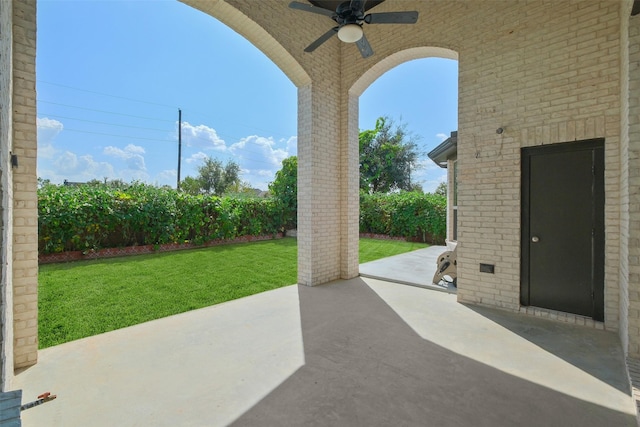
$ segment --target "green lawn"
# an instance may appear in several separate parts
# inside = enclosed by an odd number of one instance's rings
[[[39,278],[39,346],[43,348],[187,311],[297,283],[297,240],[292,238],[276,240],[219,246],[210,248],[60,264],[40,265]],[[361,263],[425,247],[425,244],[395,241],[360,239],[360,259]]]

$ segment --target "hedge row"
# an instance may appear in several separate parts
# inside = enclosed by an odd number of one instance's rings
[[[231,239],[243,236],[275,234],[284,230],[292,222],[277,199],[241,198],[190,195],[167,188],[160,188],[139,183],[114,188],[107,185],[91,186],[63,186],[47,185],[38,190],[39,208],[39,253],[46,254],[67,251],[87,251],[101,248],[191,242],[197,244],[216,239]]]
[[[167,188],[160,188],[139,183],[120,186],[97,185],[67,186],[46,185],[38,190],[39,230],[39,253],[45,254],[73,251],[83,251],[141,245],[156,245],[188,242],[199,244],[212,240],[275,234],[296,227],[295,215],[276,198],[245,198],[190,195]],[[446,223],[446,201],[444,197],[431,194],[403,193],[390,195],[360,195],[360,231],[364,233],[381,234],[434,243],[444,243]]]
[[[405,192],[396,194],[372,194],[360,193],[360,232],[404,237],[410,240],[441,244],[445,243],[446,231],[446,196],[413,192]]]

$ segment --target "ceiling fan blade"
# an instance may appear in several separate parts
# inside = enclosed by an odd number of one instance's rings
[[[405,11],[403,12],[389,12],[366,14],[364,21],[369,24],[413,24],[417,22],[418,18],[418,11]]]
[[[334,27],[328,31],[311,44],[306,48],[303,50],[306,52],[312,52],[321,45],[332,37],[333,35],[337,34],[339,27]]]
[[[368,57],[373,55],[374,53],[372,48],[365,36],[364,34],[363,34],[361,39],[356,42],[356,44],[363,58],[368,58]]]
[[[308,4],[295,1],[292,1],[289,5],[290,8],[305,11],[322,15],[327,16],[333,19],[334,13],[332,11],[318,7],[313,6]]]

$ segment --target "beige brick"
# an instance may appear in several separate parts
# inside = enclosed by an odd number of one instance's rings
[[[638,356],[640,317],[635,307],[640,286],[640,201],[630,199],[630,194],[637,194],[640,172],[639,73],[628,66],[640,62],[638,16],[628,20],[629,2],[594,1],[528,1],[500,2],[454,1],[430,2],[407,0],[402,5],[421,11],[418,26],[367,26],[367,36],[377,55],[366,60],[359,58],[355,47],[332,39],[310,55],[302,51],[315,35],[324,33],[327,23],[315,16],[286,8],[286,1],[229,0],[225,1],[184,0],[237,30],[272,59],[298,88],[299,226],[298,281],[309,286],[340,278],[354,277],[358,271],[358,98],[371,83],[391,68],[410,60],[431,56],[459,59],[459,108],[458,149],[459,183],[459,300],[519,311],[519,270],[520,148],[597,137],[606,138],[606,192],[605,329],[618,330],[631,355]],[[1,111],[0,124],[12,123],[13,135],[1,135],[2,159],[10,148],[22,157],[20,164],[3,183],[3,191],[13,191],[12,231],[6,235],[11,251],[3,257],[12,263],[11,279],[16,305],[14,364],[22,367],[37,360],[37,329],[27,313],[38,314],[32,298],[37,297],[37,258],[27,254],[37,251],[37,233],[35,92],[36,0],[3,2],[2,11],[12,10],[13,30],[10,37],[0,27],[0,35],[13,49],[0,48],[0,55],[12,55],[13,82],[2,81],[2,94],[13,93],[11,112]],[[594,323],[566,314],[534,309],[532,314],[587,325]],[[496,264],[496,273],[488,276],[477,271],[479,261]],[[396,10],[398,1],[387,1],[375,7],[380,12]],[[500,138],[494,133],[499,125],[508,129]],[[2,61],[5,74],[8,60]]]

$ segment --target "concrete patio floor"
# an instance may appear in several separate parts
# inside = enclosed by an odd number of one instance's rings
[[[359,265],[360,276],[377,279],[451,293],[456,293],[456,288],[450,283],[442,282],[438,284],[431,283],[437,268],[437,260],[440,254],[448,250],[447,246],[429,246],[429,247],[394,256],[388,257],[365,263]]]
[[[12,389],[23,389],[23,402],[46,390],[58,395],[54,401],[21,413],[23,426],[495,426],[636,426],[635,408],[631,398],[622,351],[614,333],[456,303],[455,295],[366,278],[358,278],[310,288],[295,285],[50,348],[39,352],[39,364],[18,374]]]

